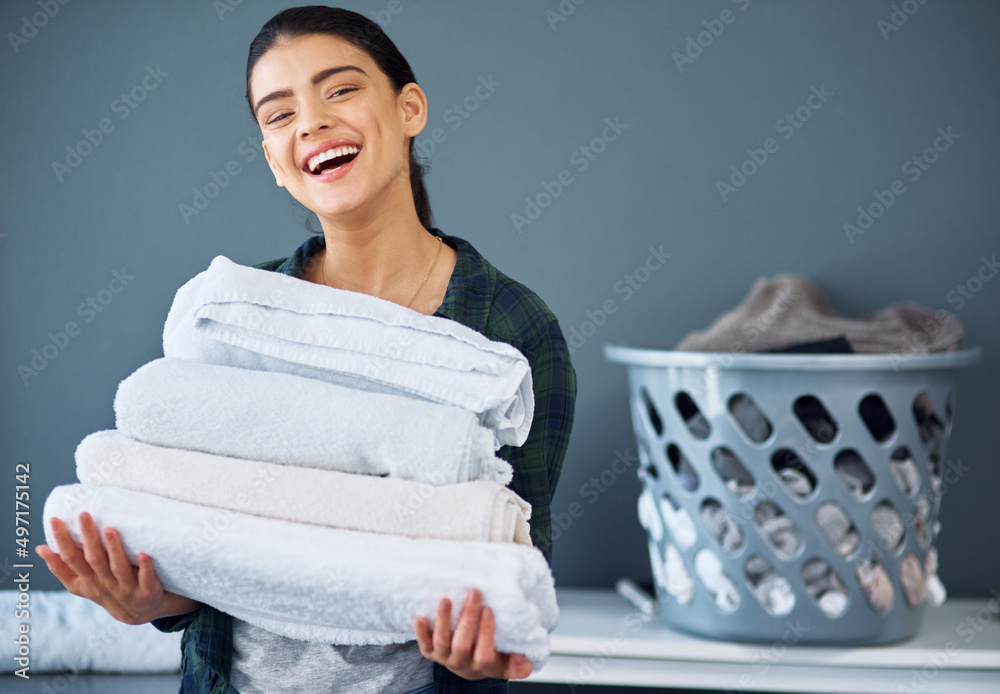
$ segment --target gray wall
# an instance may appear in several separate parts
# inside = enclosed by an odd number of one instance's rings
[[[948,457],[970,468],[949,488],[942,509],[941,574],[953,595],[986,595],[1000,579],[997,431],[1000,280],[986,282],[960,307],[948,295],[997,253],[1000,51],[1000,6],[988,1],[900,2],[915,13],[888,34],[894,6],[888,1],[534,2],[435,2],[372,0],[347,6],[379,18],[411,62],[430,99],[429,131],[440,128],[428,183],[439,227],[473,242],[494,264],[541,294],[570,333],[610,299],[616,311],[573,354],[580,381],[576,425],[553,511],[564,514],[574,502],[585,510],[556,541],[554,567],[560,585],[607,586],[620,576],[649,577],[645,540],[634,513],[639,484],[630,470],[597,495],[583,486],[610,469],[618,451],[635,451],[627,407],[625,369],[602,358],[605,342],[668,347],[740,300],[756,277],[792,270],[813,277],[842,313],[861,316],[903,298],[955,311],[985,360],[961,374],[956,423]],[[286,255],[307,237],[302,212],[274,183],[259,152],[259,134],[242,101],[246,47],[263,22],[286,3],[244,2],[219,15],[223,2],[70,2],[42,24],[38,0],[16,0],[0,9],[4,143],[4,183],[0,225],[0,462],[0,496],[11,505],[15,462],[31,461],[33,542],[41,543],[41,504],[52,486],[74,480],[73,450],[83,435],[113,426],[112,400],[117,384],[141,364],[161,355],[160,329],[175,289],[220,253],[246,264]],[[842,227],[897,178],[907,189],[867,232],[850,241]],[[724,201],[716,185],[769,137],[779,145],[764,164]],[[934,142],[940,127],[961,136],[914,182],[900,168]],[[661,247],[672,257],[628,298],[615,285],[645,262],[650,246]],[[565,169],[563,190],[536,218],[519,229],[511,217]],[[797,130],[777,121],[804,104],[814,88],[831,93]],[[227,184],[195,216],[181,209],[229,165]],[[603,135],[608,118],[627,126],[582,168],[582,149]],[[707,28],[723,31],[679,70],[675,57]],[[9,509],[0,522],[3,557],[14,559]],[[67,163],[67,150],[101,128],[100,141]],[[32,376],[33,349],[54,357]],[[56,587],[40,569],[34,587]],[[30,36],[13,46],[10,32]],[[466,119],[453,105],[467,102]]]

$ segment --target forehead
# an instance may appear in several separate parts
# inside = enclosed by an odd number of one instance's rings
[[[335,66],[352,65],[360,68],[374,81],[386,79],[377,65],[365,51],[344,39],[324,34],[311,34],[303,36],[280,40],[257,61],[251,75],[251,93],[264,94],[275,89],[292,88],[301,83],[308,83],[312,76],[318,72]]]

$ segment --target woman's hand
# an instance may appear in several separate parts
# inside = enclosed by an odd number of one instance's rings
[[[419,648],[424,657],[442,665],[455,674],[468,680],[476,680],[492,677],[506,679],[522,679],[531,674],[532,664],[523,654],[507,654],[496,652],[494,645],[495,622],[492,609],[482,606],[482,595],[479,590],[470,589],[459,616],[455,632],[451,632],[451,601],[446,598],[440,600],[433,633],[426,617],[417,617],[416,632]]]
[[[44,545],[36,546],[36,552],[46,563],[51,572],[59,579],[70,593],[89,599],[102,607],[116,620],[131,625],[144,624],[160,617],[185,614],[198,608],[200,603],[185,597],[165,591],[154,573],[152,559],[146,554],[138,554],[139,568],[132,566],[126,555],[117,531],[111,528],[103,529],[107,549],[102,545],[98,528],[88,513],[81,513],[79,518],[83,547],[77,546],[63,522],[55,518],[51,521],[59,553]]]

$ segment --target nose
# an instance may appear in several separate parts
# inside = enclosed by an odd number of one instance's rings
[[[331,128],[335,119],[325,106],[321,100],[311,99],[302,104],[299,121],[299,135],[301,139],[308,139]]]

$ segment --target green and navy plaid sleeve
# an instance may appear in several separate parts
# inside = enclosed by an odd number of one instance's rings
[[[232,620],[230,616],[207,605],[202,605],[199,609],[189,614],[153,620],[152,625],[161,631],[172,632],[184,629],[181,645],[181,678],[179,694],[226,694],[229,687],[228,679],[232,654]]]
[[[551,564],[552,541],[550,507],[555,488],[558,481],[568,444],[574,410],[576,387],[575,373],[569,361],[568,347],[554,318],[545,327],[546,334],[538,340],[521,347],[531,367],[535,409],[531,428],[527,440],[520,447],[504,446],[497,455],[510,462],[515,473],[509,486],[532,505],[530,524],[532,542]],[[503,320],[510,319],[510,314],[503,314]]]

